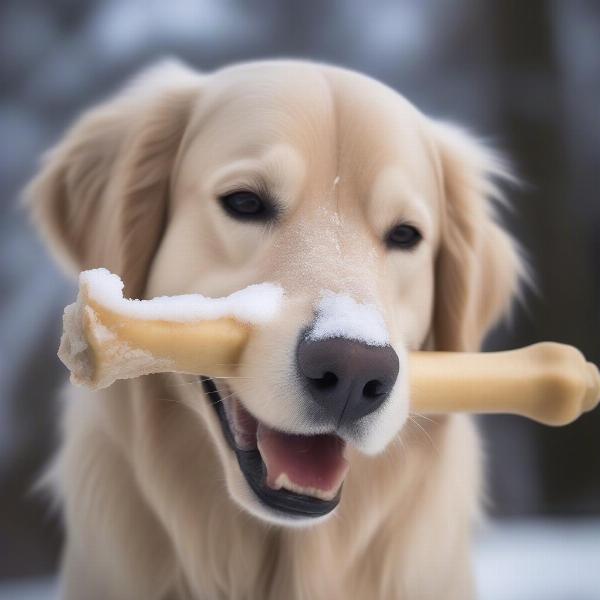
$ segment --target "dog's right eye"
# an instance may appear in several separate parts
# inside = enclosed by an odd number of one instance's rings
[[[238,220],[251,221],[259,221],[264,222],[272,220],[276,217],[276,209],[273,203],[265,200],[254,192],[243,190],[238,190],[219,197],[220,203],[228,215]]]

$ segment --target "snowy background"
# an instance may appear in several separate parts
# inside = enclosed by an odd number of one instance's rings
[[[55,571],[61,539],[56,519],[28,490],[55,444],[56,392],[65,375],[55,356],[63,306],[72,299],[73,290],[49,261],[18,204],[20,190],[35,171],[40,154],[59,138],[61,131],[86,106],[109,93],[137,69],[164,55],[176,55],[206,71],[231,61],[272,56],[310,57],[359,69],[394,86],[426,112],[466,123],[508,153],[526,185],[509,192],[517,211],[506,220],[529,251],[537,271],[541,294],[529,299],[529,310],[517,314],[512,330],[497,330],[488,341],[489,349],[513,347],[548,339],[574,344],[592,360],[600,362],[600,5],[594,0],[550,1],[458,0],[448,3],[431,0],[316,1],[234,0],[3,0],[0,6],[0,577],[0,599],[49,598],[54,584],[46,579],[23,585],[25,578],[50,578]],[[488,453],[492,523],[481,532],[476,559],[483,599],[600,599],[600,410],[571,426],[556,431],[511,417],[490,417],[480,422]]]

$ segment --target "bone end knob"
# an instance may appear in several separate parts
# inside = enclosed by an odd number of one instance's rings
[[[525,416],[548,425],[565,425],[596,406],[600,398],[600,376],[595,365],[586,361],[582,354],[572,346],[550,342],[543,342],[519,349],[504,352],[476,353],[423,352],[410,354],[411,403],[414,412],[431,413],[470,412],[475,413],[510,413]]]

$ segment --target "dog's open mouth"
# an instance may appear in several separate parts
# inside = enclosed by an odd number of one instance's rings
[[[333,510],[339,502],[343,480],[348,470],[348,463],[344,456],[345,442],[334,434],[304,435],[290,434],[274,430],[252,416],[234,395],[221,396],[211,378],[201,377],[203,388],[219,417],[226,440],[235,453],[241,470],[251,488],[261,502],[271,508],[291,516],[306,517],[316,517],[324,515]]]

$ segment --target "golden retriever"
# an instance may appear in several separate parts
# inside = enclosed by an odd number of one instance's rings
[[[254,333],[234,376],[222,381],[161,374],[118,383],[102,392],[66,391],[62,447],[47,478],[63,506],[67,535],[62,571],[65,599],[74,600],[253,599],[257,600],[414,599],[467,599],[475,595],[469,559],[471,527],[478,514],[481,489],[481,453],[472,421],[464,416],[425,418],[411,415],[406,372],[407,351],[421,349],[473,351],[508,308],[522,278],[520,251],[494,217],[495,179],[507,174],[497,156],[458,128],[427,118],[398,93],[369,77],[338,67],[300,61],[274,60],[235,65],[204,75],[176,62],[165,62],[144,73],[122,92],[84,114],[48,156],[27,194],[35,219],[55,255],[70,273],[102,265],[122,276],[130,298],[195,292],[220,297],[255,282],[274,281],[285,289],[286,303],[280,317]],[[334,336],[311,336],[318,319],[339,328]]]

